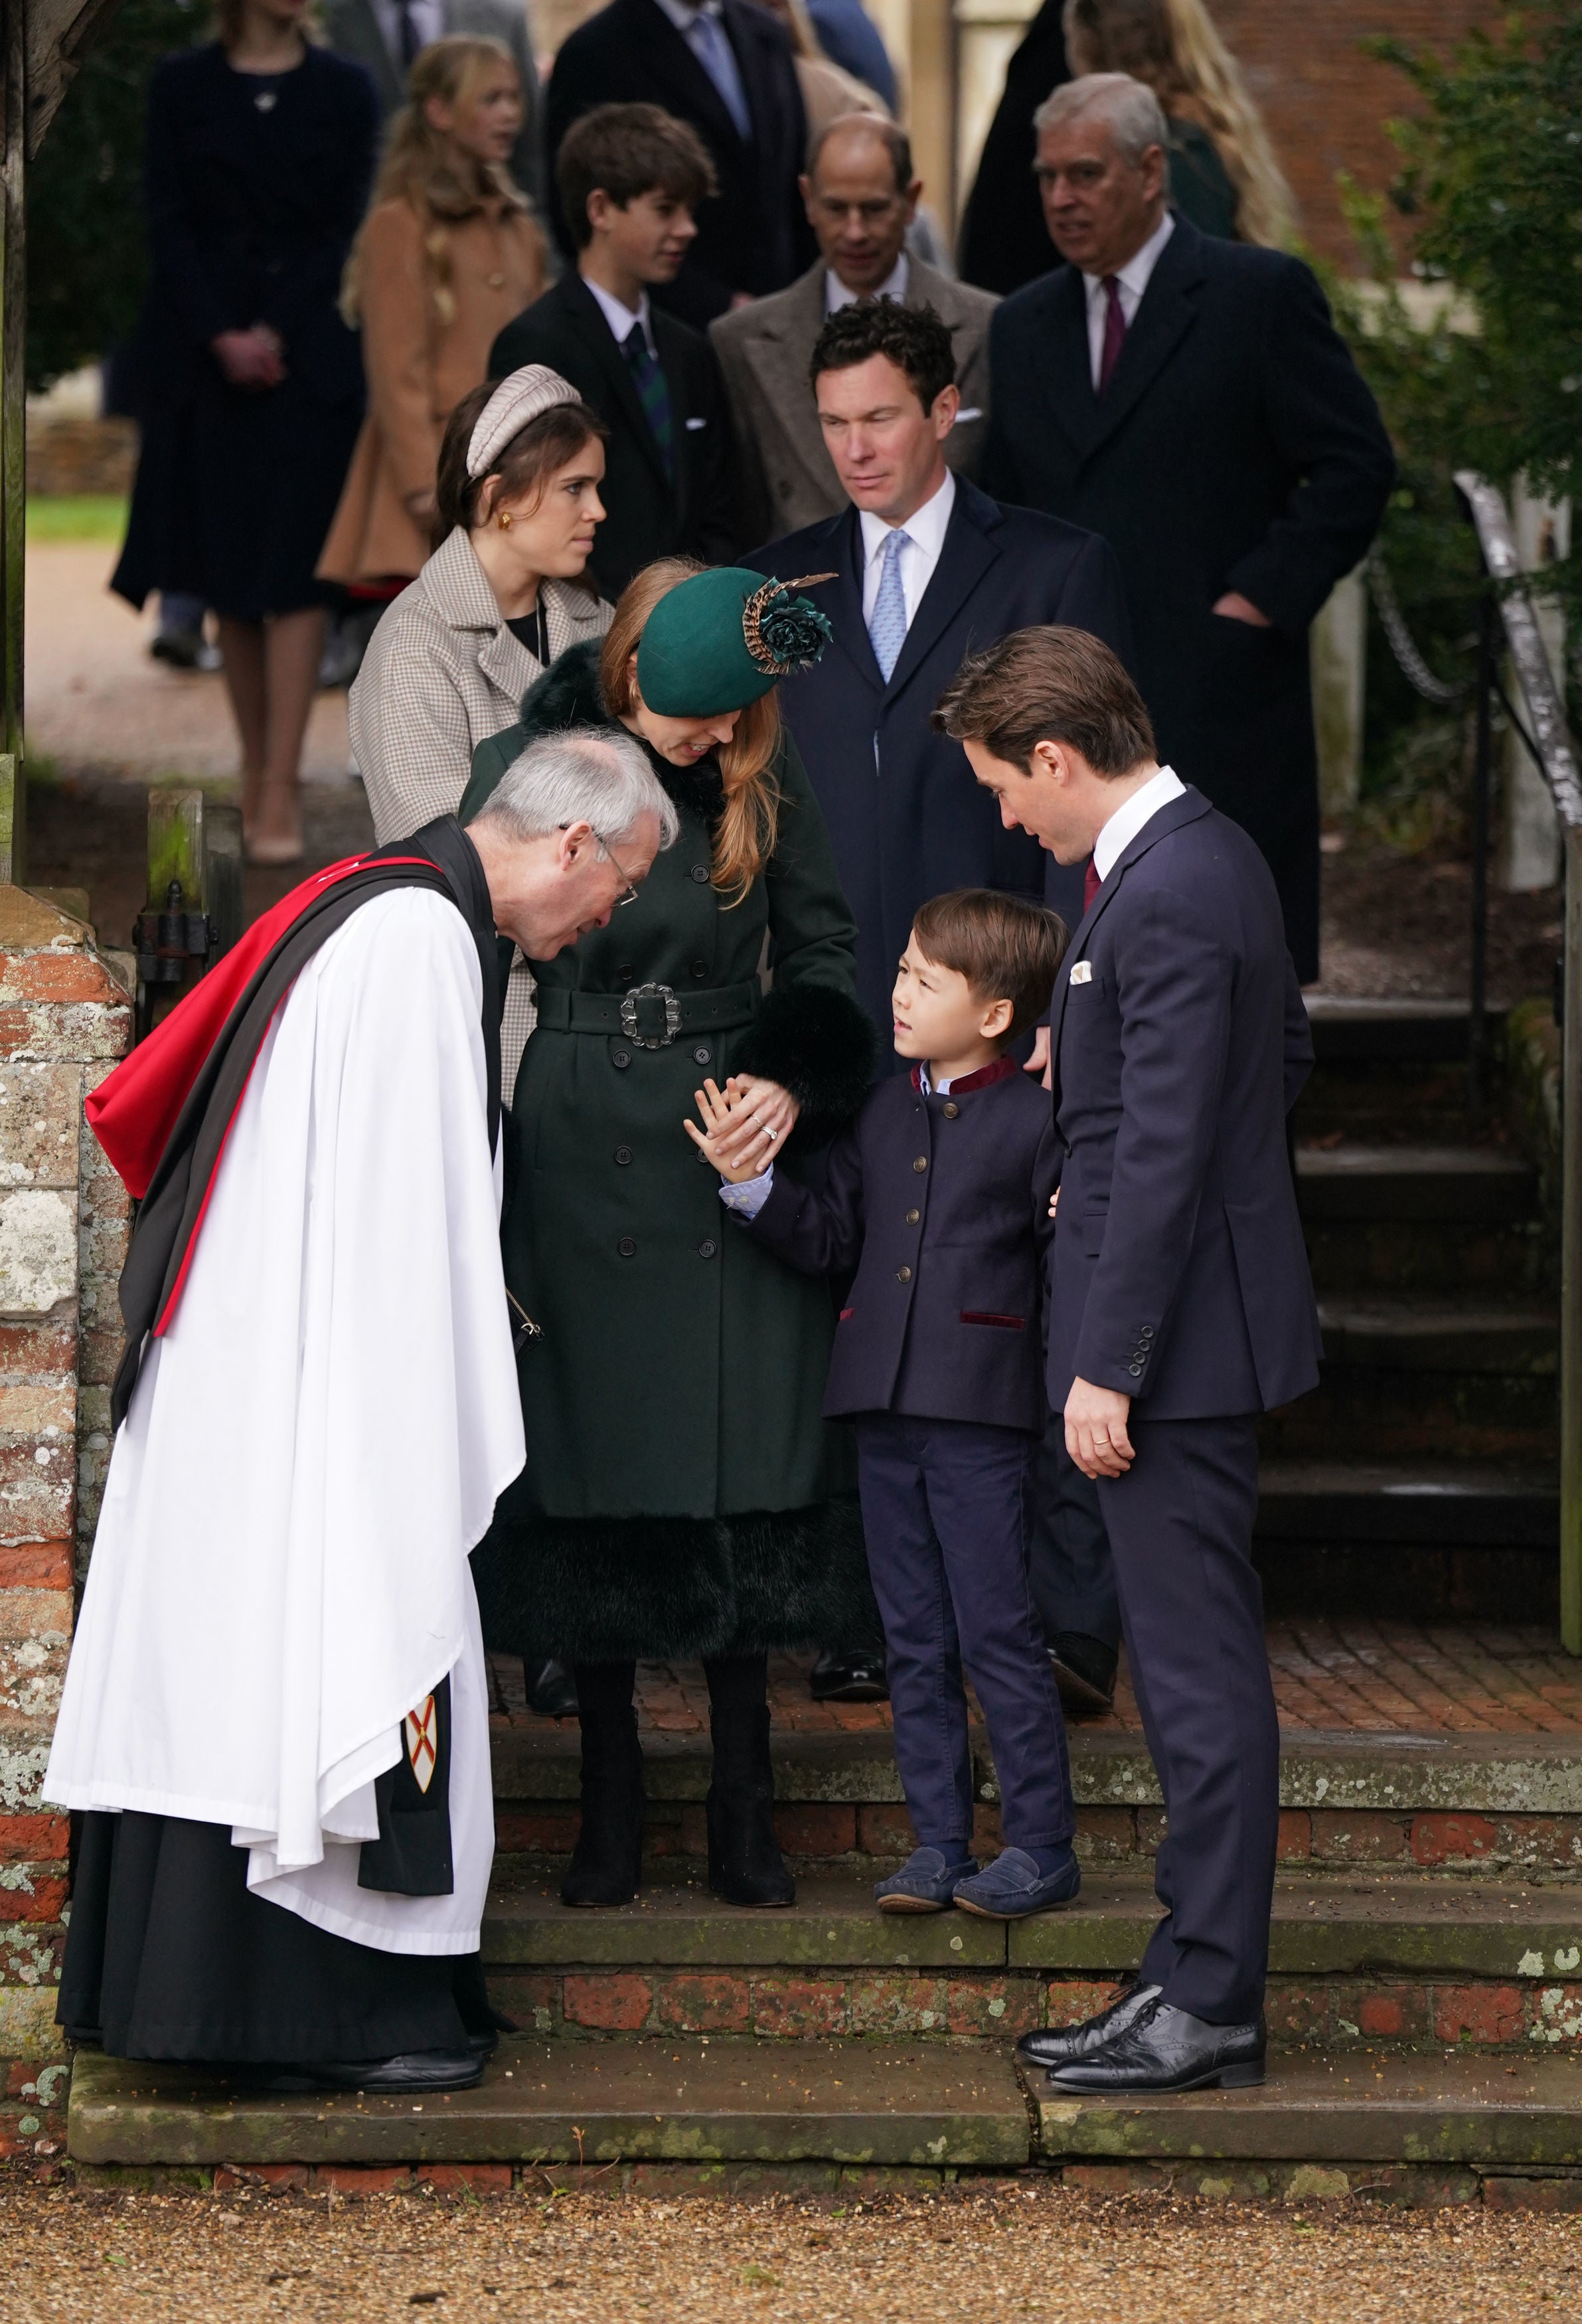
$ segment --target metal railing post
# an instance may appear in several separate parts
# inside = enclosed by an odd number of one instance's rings
[[[1582,1655],[1582,828],[1573,825],[1565,828],[1563,862],[1565,886],[1561,1103],[1561,1287],[1559,1406],[1560,1463],[1560,1591],[1562,1639],[1568,1653]]]
[[[1495,630],[1496,613],[1492,594],[1486,587],[1479,602],[1476,716],[1476,743],[1471,820],[1470,944],[1469,1002],[1467,1044],[1467,1113],[1470,1134],[1477,1136],[1484,1127],[1484,1074],[1486,1003],[1487,887],[1492,769],[1492,700],[1495,673]]]

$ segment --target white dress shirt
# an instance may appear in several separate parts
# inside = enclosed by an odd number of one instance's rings
[[[446,31],[444,0],[410,0],[409,11],[419,50],[444,36]],[[382,39],[398,70],[404,74],[407,69],[401,57],[400,13],[395,0],[373,0],[373,10]]]
[[[880,583],[884,546],[893,530],[905,530],[909,544],[899,551],[902,589],[908,630],[940,558],[957,488],[954,475],[949,470],[934,495],[897,527],[869,511],[859,512],[864,559],[862,603],[865,622],[870,622]]]
[[[877,299],[888,298],[904,304],[909,276],[908,257],[904,249],[889,275],[870,294],[853,292],[843,284],[832,268],[827,269],[825,275],[825,313],[829,315],[863,297],[870,295]]]
[[[1152,235],[1117,273],[1119,302],[1128,333],[1155,265],[1173,230],[1173,218],[1168,208]],[[1099,384],[1108,305],[1103,276],[1085,273],[1085,285],[1091,378],[1096,393]]]
[[[599,284],[584,275],[582,280],[597,303],[618,345],[622,350],[633,327],[640,324],[649,353],[658,360],[658,355],[652,329],[650,302],[646,290],[641,293],[638,309],[634,311]]]
[[[1093,850],[1093,864],[1100,881],[1104,881],[1126,847],[1162,807],[1184,793],[1186,786],[1170,767],[1164,767],[1120,806],[1101,828]]]

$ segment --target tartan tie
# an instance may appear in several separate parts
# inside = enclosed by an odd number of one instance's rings
[[[637,386],[640,401],[667,480],[674,484],[675,473],[673,420],[667,386],[663,371],[650,350],[641,322],[634,324],[622,346]]]
[[[1102,882],[1093,860],[1090,857],[1084,874],[1083,908],[1084,917],[1090,908],[1100,890]]]
[[[1124,345],[1127,327],[1119,296],[1119,281],[1117,276],[1108,275],[1101,279],[1107,301],[1099,369],[1099,392],[1101,395],[1108,385]]]

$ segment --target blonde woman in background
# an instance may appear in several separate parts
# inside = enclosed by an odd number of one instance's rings
[[[522,92],[514,60],[493,40],[456,35],[431,43],[413,61],[409,105],[396,117],[373,200],[347,267],[342,310],[362,327],[369,408],[318,572],[366,597],[388,597],[418,575],[428,557],[436,513],[436,475],[445,425],[456,402],[486,377],[488,351],[496,333],[546,287],[546,252],[542,234],[506,165],[523,117]]]
[[[1171,204],[1205,233],[1274,247],[1285,245],[1292,231],[1293,199],[1241,73],[1201,0],[1065,0],[1063,25],[1067,54],[1073,76],[1121,72],[1148,86],[1157,97],[1170,124]]]

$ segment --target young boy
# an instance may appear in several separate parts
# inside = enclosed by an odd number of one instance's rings
[[[728,1182],[721,1195],[755,1237],[804,1271],[856,1272],[837,1332],[823,1413],[855,1422],[868,1560],[885,1628],[897,1757],[918,1846],[907,1864],[874,1891],[882,1912],[933,1912],[955,1904],[989,1917],[1013,1920],[1072,1900],[1080,1886],[1064,1731],[1055,1684],[1029,1590],[1024,1490],[1029,1458],[1046,1420],[1040,1305],[1058,1155],[1049,1097],[1005,1051],[1046,1010],[1065,940],[1056,916],[1007,894],[970,889],[933,899],[917,913],[893,993],[895,1049],[915,1062],[910,1077],[885,1080],[831,1150],[822,1193],[775,1169],[731,1169],[719,1156],[718,1139],[733,1122],[733,1093],[709,1083],[697,1097],[704,1130],[686,1129]],[[963,1662],[987,1719],[1002,1804],[1003,1853],[982,1872],[971,1855],[972,1790]]]
[[[673,282],[696,235],[694,209],[716,187],[713,162],[695,130],[652,104],[613,104],[594,107],[568,129],[556,160],[557,190],[576,256],[575,268],[498,335],[490,355],[490,376],[498,379],[528,364],[544,364],[568,380],[609,427],[602,497],[607,512],[589,562],[602,595],[613,601],[635,573],[661,557],[686,554],[707,563],[732,563],[737,548],[727,472],[728,429],[718,364],[706,337],[650,303],[649,292]]]

